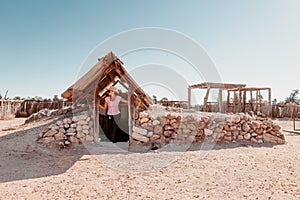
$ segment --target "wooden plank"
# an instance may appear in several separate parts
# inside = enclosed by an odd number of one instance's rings
[[[191,88],[189,85],[188,90],[188,109],[192,108],[191,107]]]

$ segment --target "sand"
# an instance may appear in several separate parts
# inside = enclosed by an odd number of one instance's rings
[[[142,153],[113,152],[106,149],[104,143],[91,147],[96,150],[92,156],[84,145],[77,145],[67,149],[60,150],[52,148],[47,148],[36,144],[35,140],[40,131],[52,121],[44,121],[22,126],[24,119],[14,119],[16,120],[0,121],[0,199],[300,199],[300,136],[286,133],[287,145],[273,145],[265,144],[261,145],[231,144],[216,145],[212,150],[204,152],[206,156],[201,156],[203,152],[199,150],[174,152],[161,151]],[[292,129],[292,121],[274,120],[285,129]]]

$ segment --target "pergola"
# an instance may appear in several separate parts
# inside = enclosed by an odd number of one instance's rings
[[[191,106],[191,93],[192,89],[206,89],[206,92],[203,103],[203,111],[209,111],[209,104],[214,103],[218,105],[218,112],[244,112],[251,111],[258,112],[258,111],[262,112],[262,107],[263,103],[261,98],[261,91],[266,90],[268,91],[268,106],[271,106],[271,88],[256,88],[252,87],[250,88],[246,88],[246,84],[242,84],[220,83],[205,82],[200,84],[190,85],[188,88],[188,108],[192,107]],[[211,89],[219,89],[218,98],[218,102],[208,102],[208,99]],[[227,96],[226,107],[223,106],[223,91],[227,91]],[[246,99],[248,93],[250,93],[250,99],[248,104]],[[271,108],[268,108],[266,114],[269,115],[271,114]],[[233,92],[233,101],[231,104],[230,97]]]

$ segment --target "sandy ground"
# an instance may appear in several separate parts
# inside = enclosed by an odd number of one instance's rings
[[[229,144],[217,145],[211,150],[198,150],[170,152],[166,151],[152,151],[145,153],[129,153],[121,150],[114,150],[110,143],[102,143],[89,146],[78,145],[62,150],[47,148],[36,144],[35,140],[40,131],[52,121],[45,121],[22,126],[24,119],[16,119],[8,121],[0,121],[0,199],[145,199],[288,199],[300,199],[300,136],[286,133],[288,143],[284,145],[269,145]],[[285,129],[292,129],[292,121],[274,120]],[[128,144],[118,144],[122,147]]]

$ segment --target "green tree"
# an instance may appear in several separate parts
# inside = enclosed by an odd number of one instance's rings
[[[285,104],[290,103],[294,103],[298,105],[300,104],[300,99],[297,97],[299,93],[299,90],[298,89],[294,89],[290,94],[290,96],[285,99]]]
[[[153,95],[152,97],[154,101],[155,105],[157,102],[157,96]]]

